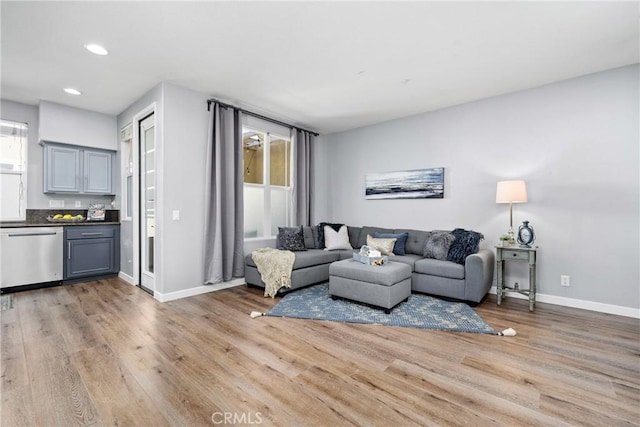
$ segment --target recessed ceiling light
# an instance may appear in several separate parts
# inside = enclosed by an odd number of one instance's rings
[[[64,91],[69,94],[74,95],[79,95],[83,94],[78,90],[73,88],[65,88]]]
[[[88,44],[84,46],[86,47],[85,48],[91,52],[98,55],[107,55],[109,52],[103,47],[97,44]]]

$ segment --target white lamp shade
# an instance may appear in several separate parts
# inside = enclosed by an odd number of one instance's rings
[[[496,199],[496,203],[522,203],[527,202],[527,194],[525,180],[511,180],[509,181],[499,181],[497,184]]]

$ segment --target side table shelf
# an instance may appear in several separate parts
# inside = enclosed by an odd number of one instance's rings
[[[533,311],[535,307],[536,289],[536,263],[537,247],[530,248],[514,246],[510,247],[496,246],[497,282],[496,292],[497,296],[497,304],[500,305],[507,292],[516,292],[527,296],[529,300],[529,310]],[[529,264],[529,289],[522,289],[517,285],[514,287],[505,286],[504,271],[506,261],[525,262]]]

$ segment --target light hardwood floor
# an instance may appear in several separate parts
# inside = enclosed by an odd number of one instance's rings
[[[306,426],[373,425],[385,426],[438,425],[638,425],[640,421],[640,320],[542,304],[531,314],[524,300],[509,299],[499,308],[491,295],[475,310],[497,331],[511,326],[519,332],[515,338],[405,328],[264,317],[253,319],[248,315],[252,310],[266,311],[278,301],[262,297],[261,292],[244,286],[161,304],[144,292],[115,278],[15,294],[15,308],[1,312],[2,390],[1,426],[48,425],[201,426],[242,424],[249,425]]]

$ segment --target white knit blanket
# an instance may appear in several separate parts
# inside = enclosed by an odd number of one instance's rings
[[[273,298],[282,287],[291,288],[291,275],[295,259],[295,255],[292,251],[287,251],[270,248],[261,248],[252,252],[252,258],[256,265],[262,280],[265,284],[265,288],[264,297],[269,296]]]

